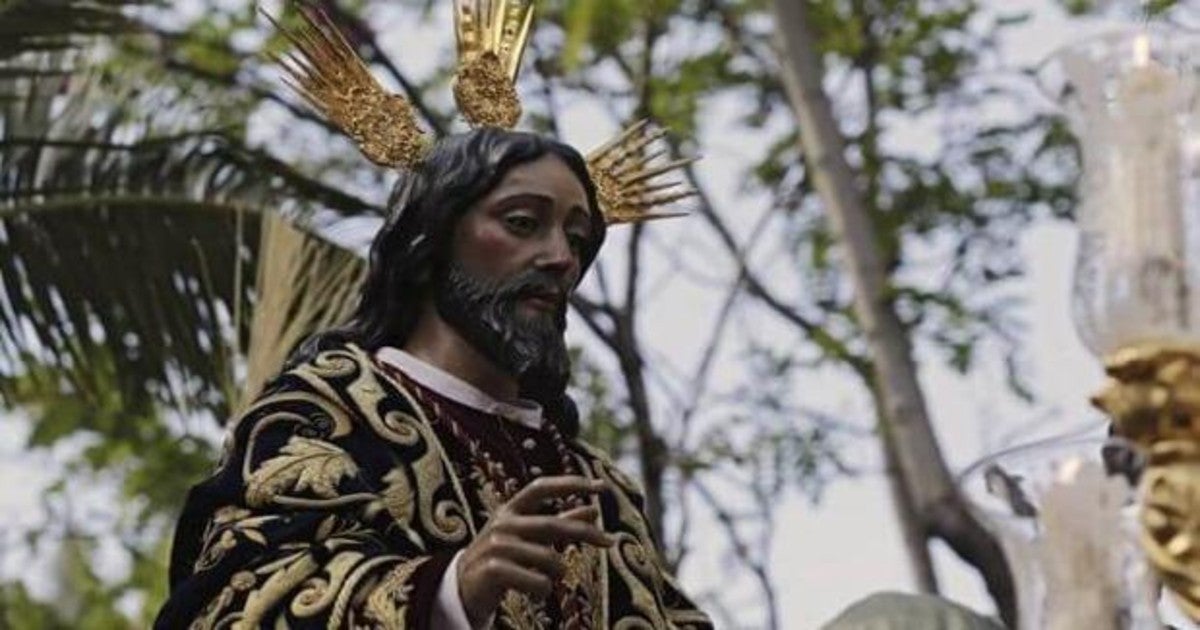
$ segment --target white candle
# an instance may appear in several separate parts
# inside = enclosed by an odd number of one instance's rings
[[[1111,149],[1115,167],[1112,172],[1111,193],[1104,213],[1111,245],[1107,254],[1117,285],[1109,287],[1112,303],[1110,316],[1121,345],[1145,341],[1146,334],[1187,324],[1180,300],[1183,279],[1182,223],[1182,197],[1179,182],[1182,145],[1176,118],[1176,109],[1181,80],[1175,72],[1152,59],[1149,38],[1143,33],[1133,40],[1133,66],[1119,79],[1115,106],[1117,143]]]

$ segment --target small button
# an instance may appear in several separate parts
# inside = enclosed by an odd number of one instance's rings
[[[534,450],[536,447],[536,441],[532,438],[526,438],[522,443],[523,447],[527,450]]]
[[[540,467],[534,466],[529,469],[530,474],[534,476],[539,476],[543,474],[543,470]]]

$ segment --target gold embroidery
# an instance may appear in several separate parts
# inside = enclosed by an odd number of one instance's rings
[[[311,363],[304,365],[323,380],[329,380],[349,376],[362,368],[353,353],[347,350],[331,350],[320,353]]]
[[[332,498],[337,495],[336,485],[342,477],[357,474],[358,468],[347,452],[327,442],[294,436],[280,450],[280,455],[268,460],[252,473],[247,483],[246,502],[254,507],[265,507],[284,491],[310,491],[320,498]]]
[[[589,545],[570,545],[562,552],[562,559],[565,566],[564,574],[562,578],[563,584],[568,590],[581,594],[582,598],[581,604],[587,608],[583,610],[562,611],[564,615],[581,617],[571,621],[564,618],[564,625],[568,627],[580,627],[578,623],[585,620],[589,623],[582,627],[593,628],[602,628],[603,617],[600,613],[601,608],[607,605],[607,597],[598,597],[601,578],[599,572],[601,568],[600,553],[596,548]]]
[[[410,528],[412,523],[414,507],[413,496],[413,489],[403,468],[399,467],[392,470],[384,476],[383,481],[387,484],[382,495],[382,502],[388,513],[396,523],[406,528]]]
[[[466,498],[457,479],[451,474],[449,480],[454,489],[457,500],[449,499],[435,500],[435,493],[446,485],[449,461],[427,420],[420,416],[420,407],[405,390],[386,375],[375,371],[373,362],[365,352],[354,346],[349,346],[348,354],[360,367],[360,375],[351,387],[353,401],[361,415],[372,429],[383,438],[422,453],[411,465],[416,483],[411,493],[417,508],[420,522],[429,534],[441,542],[452,543],[460,542],[476,531],[468,513]],[[381,419],[379,404],[387,396],[379,381],[380,377],[392,384],[395,392],[407,401],[418,416],[398,411],[387,412]]]
[[[473,464],[471,468],[470,477],[476,484],[476,486],[479,490],[479,498],[487,514],[494,514],[503,504],[503,495],[498,491],[490,477],[483,472],[478,466]]]
[[[323,575],[311,577],[304,582],[300,591],[292,598],[290,608],[292,614],[301,617],[313,616],[327,609],[333,602],[350,572],[364,558],[363,554],[355,552],[345,552],[336,555],[324,565]],[[334,619],[330,618],[331,626],[335,626]]]
[[[661,577],[665,572],[653,550],[647,524],[630,497],[637,489],[637,485],[620,471],[601,454],[590,452],[596,460],[595,470],[600,476],[616,485],[619,491],[613,494],[618,508],[618,519],[621,526],[633,532],[616,532],[617,544],[607,550],[606,554],[609,565],[628,590],[632,607],[642,616],[628,616],[615,622],[613,628],[666,627],[665,607],[660,606],[662,597]]]
[[[661,627],[666,625],[657,604],[657,596],[643,579],[645,554],[635,537],[627,533],[616,534],[619,542],[607,551],[610,563],[629,591],[631,603],[634,609],[646,617],[651,623],[652,627]],[[617,626],[628,620],[623,618]]]
[[[459,542],[465,539],[468,533],[467,522],[463,516],[465,502],[460,504],[450,500],[443,500],[435,503],[435,492],[446,483],[445,469],[438,455],[438,449],[429,448],[411,465],[417,482],[416,495],[421,523],[431,535],[441,541],[451,543]],[[427,440],[427,444],[434,443]]]
[[[463,542],[476,530],[462,485],[424,411],[398,381],[376,367],[367,352],[351,347],[331,354],[300,374],[316,393],[285,393],[289,399],[330,412],[334,431],[365,430],[393,445],[403,463],[363,492],[339,495],[340,485],[347,476],[360,474],[349,453],[302,432],[249,475],[256,500],[281,505],[311,504],[324,509],[354,501],[369,501],[360,514],[379,515],[385,511],[421,552]],[[358,543],[370,532],[363,521],[348,530],[340,519],[327,518],[318,526],[317,540],[323,540],[334,559],[317,567],[310,553],[312,540],[280,543],[279,550],[300,552],[255,570],[261,585],[247,596],[244,619],[239,604],[242,596],[230,585],[205,612],[220,628],[239,621],[246,627],[278,621],[262,616],[284,604],[296,616],[322,615],[341,624],[403,628],[411,597],[411,573],[426,557],[415,558],[385,572],[377,563],[403,560],[394,556],[366,556]],[[591,627],[638,628],[708,623],[703,614],[681,606],[681,610],[668,610],[663,599],[676,587],[662,569],[636,502],[637,486],[602,455],[576,443],[572,447],[584,473],[610,481],[616,488],[604,527],[618,536],[619,544],[612,549],[570,548],[563,554],[569,568],[564,578],[568,587],[594,593],[590,603]],[[497,624],[528,630],[552,627],[545,605],[518,594],[505,598],[498,613]],[[221,547],[252,539],[261,527],[247,509],[227,508],[217,513],[210,547]],[[316,435],[328,435],[327,428],[302,415],[297,405],[282,413],[265,415],[258,424],[278,426],[279,421],[318,429]],[[610,619],[610,589],[622,594],[621,614]],[[487,507],[490,493],[482,483],[477,498]],[[253,588],[244,575],[237,577],[237,586]],[[323,382],[324,374],[336,374],[340,382]],[[277,404],[278,397],[267,396],[260,405]],[[492,504],[500,489],[492,489]],[[303,492],[308,499],[290,495]]]
[[[404,467],[397,467],[388,472],[383,479],[386,484],[385,491],[363,509],[364,519],[371,520],[376,519],[380,511],[386,511],[392,520],[392,524],[402,532],[415,548],[423,552],[427,551],[427,545],[414,526],[415,501],[412,486]]]
[[[592,628],[609,628],[610,597],[609,586],[609,567],[607,551],[602,549],[594,549],[592,554],[594,578],[592,589]],[[579,470],[583,471],[584,475],[591,479],[600,478],[596,471],[598,459],[590,459],[574,451],[572,455]],[[607,531],[616,525],[604,521],[602,505],[599,495],[592,495],[591,504],[600,516],[600,526]]]
[[[226,506],[217,510],[214,514],[213,519],[213,523],[217,525],[223,525],[235,522],[251,515],[251,511],[235,506]]]
[[[388,630],[404,630],[410,594],[413,588],[410,579],[415,572],[428,558],[423,558],[401,563],[390,571],[386,575],[368,596],[364,616]]]
[[[517,630],[544,630],[551,626],[551,621],[540,603],[535,602],[522,592],[510,590],[505,595],[500,604],[499,615],[506,625]]]
[[[406,402],[415,415],[401,414],[395,415],[404,418],[419,432],[420,440],[414,443],[414,447],[422,446],[428,449],[427,457],[431,452],[435,459],[441,462],[443,471],[453,471],[453,466],[418,402],[398,381],[384,371],[374,371],[378,378],[390,384],[391,390]],[[443,513],[450,511],[457,512],[469,535],[474,538],[478,530],[468,507],[467,496],[457,475],[449,474],[449,484],[453,490],[456,502],[448,500],[451,509],[441,509]],[[366,365],[374,365],[370,358],[360,349],[352,345],[350,347]],[[419,485],[416,491],[420,494],[425,494]],[[423,480],[418,472],[418,483]]]
[[[387,563],[397,561],[398,557],[389,555],[376,557],[360,564],[350,575],[347,579],[333,606],[333,610],[329,618],[327,627],[331,628],[347,626],[358,627],[356,623],[342,624],[341,620],[346,616],[354,602],[361,601],[361,595],[365,585],[361,584],[368,577],[372,575],[376,568]]]
[[[660,630],[667,627],[665,624],[660,623],[656,624],[639,617],[624,617],[613,626],[613,630]]]
[[[252,572],[246,571],[241,571],[231,576],[230,585],[235,591],[246,591],[253,587],[257,581],[255,576]]]
[[[251,517],[251,511],[227,505],[216,512],[204,535],[204,543],[201,554],[194,565],[194,571],[203,571],[213,567],[231,550],[237,546],[237,534],[262,546],[267,546],[267,540],[260,530],[262,524],[281,517],[273,515]]]
[[[383,416],[381,426],[376,428],[387,438],[399,444],[406,446],[412,446],[418,444],[422,437],[415,418],[408,414],[397,411],[390,411]]]
[[[267,613],[284,599],[289,592],[321,568],[309,553],[300,553],[256,569],[256,574],[269,576],[260,588],[249,593],[243,606],[241,618],[232,626],[234,630],[247,630],[261,626]]]
[[[221,612],[226,609],[233,600],[237,592],[244,589],[237,588],[237,586],[246,584],[244,578],[239,579],[240,573],[234,575],[231,584],[222,589],[218,596],[208,603],[198,616],[189,626],[189,630],[207,630],[214,627]]]

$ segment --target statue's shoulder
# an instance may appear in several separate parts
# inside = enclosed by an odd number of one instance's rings
[[[363,413],[381,413],[384,409],[417,415],[421,413],[414,393],[395,370],[378,359],[376,353],[352,343],[346,342],[323,348],[313,356],[286,369],[277,380],[272,392],[310,391],[319,393],[350,409]]]
[[[318,352],[299,361],[292,362],[268,385],[265,395],[278,391],[311,388],[317,383],[341,384],[367,373],[374,372],[377,368],[371,353],[352,343],[340,343],[333,346],[323,348]]]
[[[340,343],[323,348],[318,352],[291,364],[267,384],[262,393],[238,415],[237,424],[241,425],[246,420],[282,413],[339,417],[356,424],[388,412],[397,411],[413,415],[421,415],[414,398],[401,381],[388,373],[371,352],[353,343]]]
[[[269,497],[297,471],[305,470],[309,461],[338,470],[355,471],[356,483],[345,486],[347,492],[366,492],[366,488],[384,487],[383,477],[395,466],[405,464],[409,455],[424,453],[436,445],[436,437],[415,399],[404,389],[402,379],[390,376],[371,351],[348,343],[326,348],[287,367],[238,418],[230,434],[229,451],[248,476],[257,480],[254,505],[265,505]],[[402,447],[384,457],[379,446],[385,441]],[[305,495],[298,497],[306,502],[331,498]],[[315,469],[307,478],[316,478],[325,473]]]

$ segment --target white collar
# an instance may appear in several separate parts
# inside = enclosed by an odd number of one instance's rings
[[[509,401],[500,401],[463,380],[398,348],[392,347],[382,347],[376,353],[377,359],[398,369],[417,383],[451,400],[471,408],[507,419],[539,431],[544,425],[542,407],[532,400],[520,399]]]

